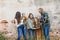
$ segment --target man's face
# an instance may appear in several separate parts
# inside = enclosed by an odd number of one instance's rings
[[[43,13],[43,9],[41,7],[39,10],[39,13]]]

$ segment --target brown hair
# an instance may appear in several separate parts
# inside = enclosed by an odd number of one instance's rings
[[[15,20],[16,18],[18,25],[20,23],[21,17],[21,13],[18,11],[17,11],[15,16]]]
[[[27,19],[24,15],[23,20],[23,22],[26,22]]]
[[[29,19],[31,14],[33,16],[32,19],[34,19],[34,17],[32,13],[30,13],[28,17]]]
[[[36,16],[34,19],[34,26],[35,28],[40,27],[40,23],[38,18]],[[35,21],[36,18],[37,21]]]

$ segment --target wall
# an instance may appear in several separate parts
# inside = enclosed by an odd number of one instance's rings
[[[27,1],[23,0],[0,0],[0,20],[7,19],[5,20],[12,21],[10,20],[14,19],[15,13],[18,11],[22,12],[20,13],[25,13],[27,15],[31,12],[36,15],[33,15],[39,17],[40,16],[38,12],[38,8],[41,7],[47,12],[49,13],[49,14],[51,25],[52,28],[55,28],[60,26],[60,17],[59,19],[60,15],[60,7],[59,3],[60,5],[60,0],[25,0]]]

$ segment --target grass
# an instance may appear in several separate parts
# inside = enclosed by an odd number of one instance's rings
[[[0,40],[5,40],[5,39],[1,34],[0,36]]]

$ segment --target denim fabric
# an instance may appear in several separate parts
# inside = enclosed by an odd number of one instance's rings
[[[44,34],[45,38],[45,40],[50,40],[49,33],[50,29],[49,25],[45,25],[45,27],[43,29]]]
[[[32,29],[28,29],[29,37],[30,40],[32,40],[33,36],[34,38],[34,40],[36,40],[36,31]]]
[[[22,26],[21,24],[18,28],[18,40],[22,40],[20,39],[22,35],[23,33],[24,39],[25,40],[26,40],[26,29],[24,29],[24,23]]]

